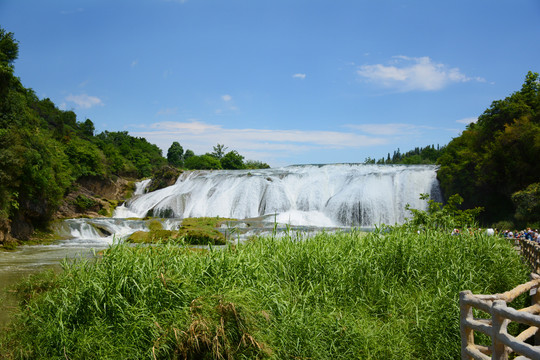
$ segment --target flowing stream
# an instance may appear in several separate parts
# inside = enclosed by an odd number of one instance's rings
[[[208,216],[241,219],[232,227],[242,229],[246,236],[285,227],[307,232],[328,229],[358,227],[371,228],[383,223],[390,225],[403,222],[408,215],[405,209],[406,203],[417,209],[426,209],[426,202],[419,199],[420,193],[429,193],[436,201],[441,201],[435,166],[375,165],[337,164],[333,165],[309,165],[259,170],[215,171],[187,171],[180,176],[174,185],[152,192],[146,192],[150,179],[138,183],[133,198],[117,208],[112,218],[80,219],[70,219],[59,222],[54,225],[59,240],[52,245],[40,246],[21,246],[17,251],[0,253],[0,300],[4,299],[0,308],[0,328],[7,322],[9,309],[15,305],[9,294],[9,288],[26,275],[39,272],[48,268],[58,268],[61,259],[93,256],[94,251],[106,248],[114,241],[118,241],[136,231],[147,231],[150,222],[160,220],[164,229],[176,229],[180,224],[182,218]],[[231,230],[224,227],[223,232]],[[154,218],[142,220],[149,216]]]

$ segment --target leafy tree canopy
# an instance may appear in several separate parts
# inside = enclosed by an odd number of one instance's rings
[[[478,118],[478,122],[470,124],[462,134],[449,143],[437,161],[440,166],[438,176],[445,194],[459,193],[463,195],[467,207],[481,206],[485,208],[483,220],[491,222],[501,220],[512,219],[516,205],[512,200],[512,194],[524,190],[528,185],[538,182],[540,171],[540,103],[540,82],[538,73],[529,72],[521,89],[502,100],[494,101],[488,109]],[[540,222],[540,213],[534,219]],[[529,216],[528,221],[534,221]]]
[[[183,164],[183,160],[184,152],[183,147],[176,141],[172,143],[172,144],[169,148],[167,154],[167,159],[169,164],[177,167],[181,167]]]
[[[234,170],[243,169],[245,168],[244,161],[244,157],[237,152],[238,151],[233,150],[224,155],[221,159],[220,162],[223,169],[227,169]]]

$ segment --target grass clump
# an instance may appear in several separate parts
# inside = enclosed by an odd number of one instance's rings
[[[290,237],[267,237],[219,250],[195,252],[186,247],[167,244],[149,247],[113,246],[99,259],[64,264],[64,270],[45,291],[28,299],[18,319],[0,341],[7,358],[62,358],[77,359],[106,358],[209,359],[457,359],[460,355],[459,314],[459,291],[467,289],[484,294],[504,292],[527,280],[528,272],[510,243],[502,238],[480,234],[453,236],[445,231],[427,229],[419,234],[403,227],[367,234],[358,232],[322,234],[300,241]]]

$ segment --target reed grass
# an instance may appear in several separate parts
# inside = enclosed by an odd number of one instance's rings
[[[258,238],[245,244],[201,251],[167,244],[139,248],[116,243],[101,257],[92,261],[64,262],[64,272],[51,280],[30,282],[20,288],[21,295],[26,295],[22,311],[12,328],[0,341],[6,358],[95,359],[361,359],[457,359],[460,353],[458,294],[466,288],[476,293],[501,293],[527,280],[528,271],[511,245],[501,238],[476,234],[457,237],[433,230],[418,234],[396,228],[387,232],[361,233],[357,231],[318,235],[301,241],[292,236]]]

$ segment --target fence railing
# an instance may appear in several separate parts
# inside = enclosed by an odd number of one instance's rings
[[[535,273],[540,273],[540,244],[534,241],[522,239],[516,241],[516,245],[520,247],[520,250],[523,257],[531,267],[532,271]]]
[[[540,345],[540,288],[540,275],[535,274],[540,271],[540,244],[526,240],[520,240],[519,245],[524,259],[530,264],[533,271],[530,281],[502,294],[488,295],[475,295],[469,290],[460,292],[460,320],[461,342],[461,356],[463,360],[507,360],[512,353],[513,359],[520,360],[531,359],[540,360],[540,347],[525,342],[534,337],[532,344]],[[506,305],[525,292],[529,292],[531,296],[531,306],[517,310]],[[491,345],[487,346],[475,344],[475,330],[491,337]],[[523,324],[520,328],[527,326],[519,335],[513,336],[508,333],[508,326],[512,322]],[[488,314],[491,318],[475,318],[473,314],[473,308]]]

